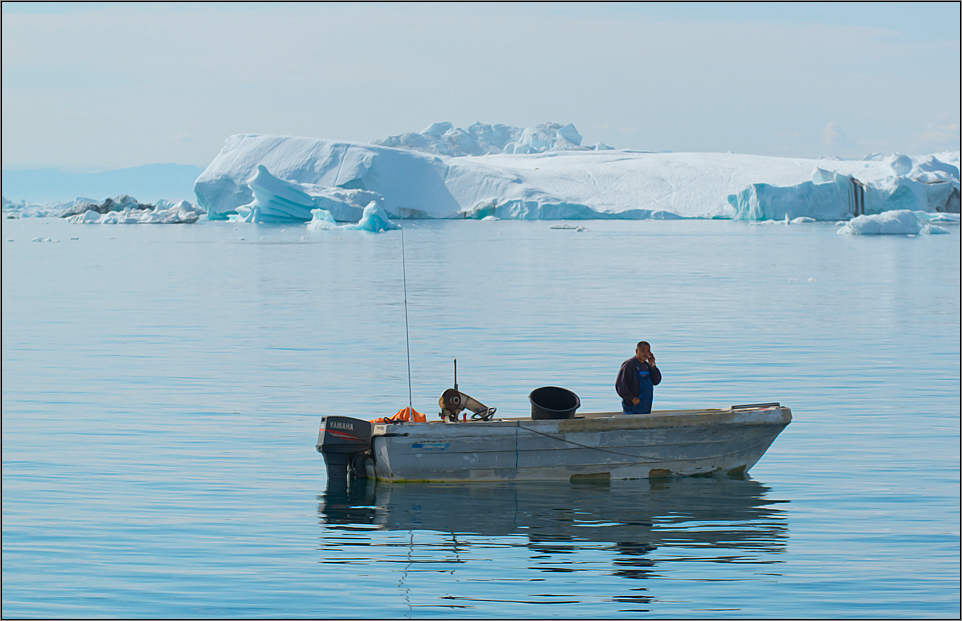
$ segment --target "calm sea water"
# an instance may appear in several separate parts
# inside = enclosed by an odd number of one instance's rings
[[[792,408],[794,420],[747,477],[612,482],[608,484],[369,484],[329,491],[322,458],[313,448],[321,414],[373,417],[394,413],[409,402],[400,233],[308,232],[305,228],[208,223],[178,226],[80,226],[53,219],[3,220],[2,291],[2,610],[4,616],[71,617],[951,617],[960,615],[960,233],[906,237],[842,237],[830,223],[789,226],[716,221],[587,222],[587,231],[553,230],[548,222],[408,222],[404,233],[414,408],[433,416],[457,358],[459,388],[505,415],[530,412],[527,394],[538,386],[559,385],[577,392],[586,411],[618,409],[613,377],[640,338],[650,341],[666,380],[656,390],[656,409],[778,400]]]

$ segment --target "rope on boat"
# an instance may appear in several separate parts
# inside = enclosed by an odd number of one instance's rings
[[[518,427],[539,435],[555,440],[583,448],[604,452],[626,457],[646,459],[654,461],[660,460],[662,458],[630,454],[594,446],[586,445],[561,437],[556,436],[522,426],[519,422]]]
[[[542,436],[579,447],[636,459],[643,459],[651,461],[659,461],[663,459],[662,457],[655,457],[626,453],[583,444],[561,437],[556,436],[542,432],[523,426],[519,423],[517,427]],[[723,453],[722,456],[728,456],[754,448],[764,443],[764,441],[758,441],[751,444],[747,447],[743,447],[736,450]],[[517,439],[516,441],[516,457],[517,455]],[[692,446],[690,443],[683,446]],[[707,443],[697,443],[700,444],[709,444]]]

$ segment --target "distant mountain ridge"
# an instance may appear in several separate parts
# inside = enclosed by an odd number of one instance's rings
[[[90,173],[71,173],[56,169],[2,170],[2,196],[13,203],[25,200],[30,203],[66,202],[81,197],[102,201],[106,198],[127,195],[135,197],[142,202],[155,202],[159,199],[196,201],[193,190],[194,182],[204,170],[193,165],[171,164],[150,164],[130,168]]]

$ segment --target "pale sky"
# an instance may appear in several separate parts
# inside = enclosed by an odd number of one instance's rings
[[[800,157],[860,157],[877,152],[918,155],[960,149],[960,12],[958,3],[746,4],[119,4],[4,4],[2,8],[2,168],[63,167],[70,169],[120,168],[155,163],[207,165],[232,133],[266,133],[366,142],[448,121],[461,128],[477,122],[525,127],[546,122],[573,123],[589,145],[600,141],[615,147],[659,151],[727,152]]]

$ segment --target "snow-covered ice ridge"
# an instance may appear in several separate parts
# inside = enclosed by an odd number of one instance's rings
[[[544,153],[550,151],[593,150],[612,150],[601,142],[591,147],[581,147],[582,137],[572,124],[547,123],[523,129],[499,124],[495,125],[476,123],[465,129],[455,127],[449,122],[433,123],[420,133],[406,133],[372,142],[377,145],[408,149],[432,154],[456,157],[465,156],[476,156],[505,153],[512,154]]]
[[[317,208],[328,212],[335,221],[358,222],[367,204],[375,203],[388,217],[540,219],[562,220],[676,218],[726,218],[748,220],[779,220],[806,217],[822,220],[838,220],[896,210],[959,212],[959,151],[914,157],[876,154],[861,160],[792,158],[718,153],[659,153],[580,147],[581,138],[572,125],[547,124],[525,129],[478,124],[459,131],[447,124],[434,124],[419,134],[404,134],[373,144],[265,135],[236,135],[228,138],[224,147],[194,184],[198,201],[212,219],[233,218],[248,221],[308,221]],[[861,205],[854,187],[863,187]]]
[[[83,209],[84,205],[77,206],[72,210],[79,213],[71,213],[62,215],[68,222],[80,224],[191,224],[197,222],[204,213],[187,201],[171,202],[163,199],[154,204],[141,205],[131,198],[132,205],[111,205],[112,209],[104,210],[101,204],[99,209]],[[107,204],[113,200],[108,198]],[[126,196],[121,198],[131,199]]]

